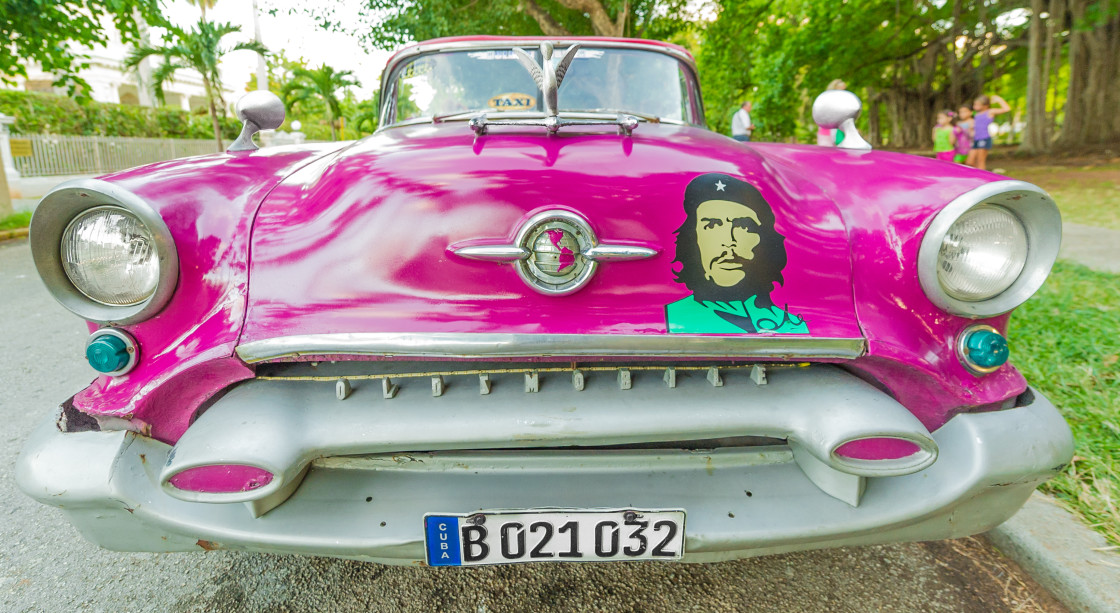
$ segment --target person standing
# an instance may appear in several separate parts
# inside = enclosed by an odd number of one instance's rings
[[[741,142],[749,142],[754,128],[750,115],[752,105],[750,101],[744,101],[741,107],[736,112],[733,117],[731,126],[732,138]]]
[[[933,127],[932,134],[935,155],[938,160],[952,162],[955,154],[956,128],[953,123],[953,112],[946,110],[937,114],[936,118],[937,124]]]
[[[954,161],[961,164],[966,164],[968,156],[971,150],[973,125],[972,114],[972,109],[965,105],[959,108],[955,124],[957,141],[955,150]]]
[[[827,129],[822,127],[818,127],[817,138],[817,145],[832,147],[839,144],[843,137],[842,132],[832,129]],[[825,88],[828,90],[846,90],[846,83],[840,79],[835,79]]]
[[[976,98],[973,105],[974,115],[972,148],[968,160],[969,165],[982,170],[986,170],[986,159],[992,147],[993,140],[990,133],[990,129],[994,116],[1006,113],[1011,110],[1007,102],[999,96],[993,94],[992,96],[982,95]],[[996,108],[990,108],[993,102],[999,106]]]

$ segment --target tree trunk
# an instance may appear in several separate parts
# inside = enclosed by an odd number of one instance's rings
[[[1086,22],[1090,0],[1069,0],[1069,11],[1072,22],[1068,63],[1070,76],[1063,124],[1059,141],[1061,148],[1073,148],[1094,143],[1109,143],[1120,139],[1120,120],[1116,111],[1120,103],[1120,15],[1110,15],[1101,22]]]
[[[1026,98],[1026,125],[1019,151],[1030,153],[1042,152],[1048,149],[1048,142],[1045,132],[1045,94],[1046,90],[1043,45],[1043,25],[1041,15],[1044,10],[1044,0],[1031,0],[1031,14],[1028,29],[1029,34],[1027,87]]]
[[[961,22],[962,0],[954,0],[952,16],[951,35],[949,42],[950,56],[950,77],[949,100],[956,101],[960,99],[961,87],[961,65],[960,58],[957,57],[957,51],[956,42],[961,33],[963,25]]]
[[[873,88],[868,88],[868,93],[867,98],[868,104],[867,108],[868,124],[868,136],[867,140],[875,147],[882,147],[881,127],[880,94]]]
[[[1084,136],[1082,128],[1084,124],[1084,92],[1088,69],[1084,46],[1085,33],[1077,30],[1077,25],[1084,17],[1086,0],[1069,0],[1069,11],[1073,26],[1071,30],[1068,58],[1069,78],[1065,109],[1065,116],[1059,141],[1063,148],[1073,147],[1084,143]]]
[[[556,21],[549,12],[541,7],[533,0],[521,0],[521,8],[531,17],[536,21],[541,29],[543,34],[547,36],[569,36],[570,32]]]
[[[607,9],[600,0],[557,0],[558,3],[567,8],[579,11],[589,16],[593,32],[596,36],[611,37],[622,37],[628,10],[628,2],[619,12],[615,19],[611,19]]]
[[[219,152],[224,151],[224,146],[222,138],[221,131],[210,81],[204,77],[204,88],[207,96],[209,107],[209,111],[212,121],[213,129]]]
[[[1047,39],[1046,52],[1044,61],[1045,71],[1047,75],[1044,95],[1048,101],[1049,110],[1046,114],[1047,118],[1046,131],[1049,147],[1054,138],[1056,118],[1058,107],[1057,83],[1059,78],[1059,71],[1061,63],[1062,45],[1060,32],[1065,21],[1065,10],[1064,0],[1050,0],[1049,7],[1049,19],[1047,23]]]
[[[1086,143],[1108,143],[1120,138],[1120,132],[1117,128],[1116,117],[1120,103],[1117,82],[1120,65],[1120,50],[1116,40],[1120,35],[1120,19],[1113,18],[1093,29],[1086,37],[1087,48],[1090,61],[1085,96],[1086,110]]]
[[[891,134],[889,142],[892,148],[900,148],[899,142],[902,140],[901,131],[901,105],[899,100],[900,94],[896,91],[892,91],[888,94],[891,122]]]

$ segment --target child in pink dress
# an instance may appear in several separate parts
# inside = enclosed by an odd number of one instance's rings
[[[957,163],[964,164],[971,149],[972,139],[972,128],[973,124],[971,108],[962,106],[958,111],[953,123],[956,142],[953,161]]]

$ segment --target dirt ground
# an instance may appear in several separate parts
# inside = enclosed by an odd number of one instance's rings
[[[1015,155],[1013,149],[997,150],[989,160],[988,169],[1010,178],[1020,179],[1037,185],[1051,194],[1061,210],[1064,222],[1115,230],[1120,230],[1120,144],[1115,149],[1101,148],[1076,154],[1062,154],[1027,157]]]
[[[1024,157],[1013,154],[1013,149],[1000,151],[989,158],[988,168],[994,170],[1003,170],[1003,174],[1025,180],[1033,180],[1046,189],[1055,190],[1081,185],[1088,179],[1094,182],[1107,182],[1120,185],[1120,145],[1116,151],[1106,149],[1095,152]]]

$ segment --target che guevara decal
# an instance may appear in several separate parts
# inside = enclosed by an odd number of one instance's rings
[[[685,191],[683,206],[686,218],[676,232],[676,281],[685,285],[693,294],[665,306],[668,333],[808,333],[808,326],[803,319],[774,304],[769,296],[775,287],[784,283],[782,272],[787,262],[783,236],[776,231],[773,211],[757,189],[748,183],[723,174],[709,173],[697,177],[690,182]]]

